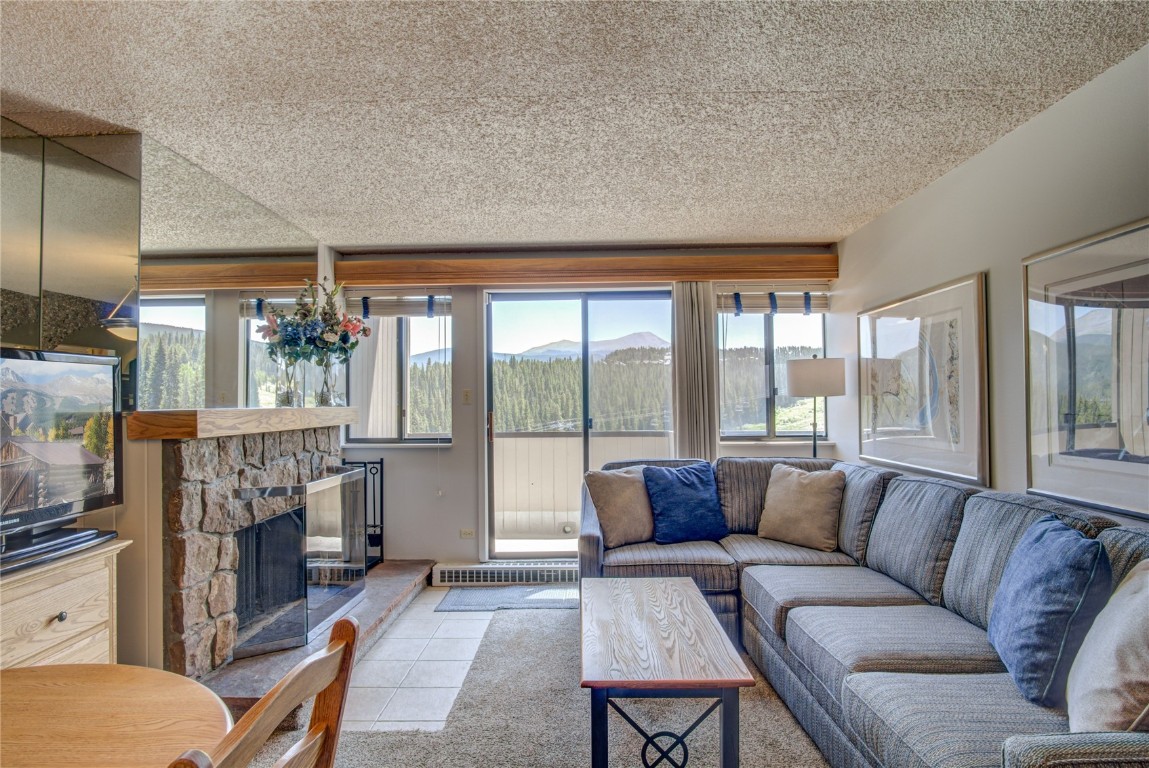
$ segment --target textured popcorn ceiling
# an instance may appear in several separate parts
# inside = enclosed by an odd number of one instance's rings
[[[1149,5],[1143,2],[771,2],[561,3],[207,2],[38,3],[4,0],[0,57],[4,115],[37,129],[76,122],[76,114],[144,133],[329,245],[370,247],[561,242],[836,242],[1149,42]],[[162,248],[166,231],[150,236]]]

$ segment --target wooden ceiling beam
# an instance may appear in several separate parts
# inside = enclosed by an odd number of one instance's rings
[[[230,263],[186,264],[142,263],[140,267],[140,287],[141,291],[158,290],[260,289],[289,288],[294,290],[300,288],[306,279],[317,280],[317,262],[285,261],[276,259],[261,263]]]
[[[350,286],[434,285],[502,285],[702,281],[746,282],[780,280],[830,280],[838,278],[838,255],[831,250],[812,253],[805,249],[800,252],[773,252],[749,255],[705,254],[646,256],[642,255],[620,256],[571,255],[540,257],[393,258],[337,261],[335,265],[335,279]]]

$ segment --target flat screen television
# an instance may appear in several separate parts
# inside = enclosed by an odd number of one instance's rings
[[[68,524],[86,514],[123,502],[119,358],[111,357],[4,348],[0,350],[0,536],[8,555],[21,541]]]

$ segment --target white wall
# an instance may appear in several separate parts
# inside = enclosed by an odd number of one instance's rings
[[[843,457],[856,458],[859,450],[857,401],[857,312],[981,270],[988,271],[988,309],[991,442],[991,486],[1000,490],[1019,491],[1026,487],[1026,463],[1022,260],[1031,255],[1149,216],[1149,50],[1147,46],[839,243],[840,272],[827,325],[830,355],[843,355],[852,361],[848,397],[830,399],[831,436]]]
[[[345,444],[344,455],[349,460],[384,458],[384,552],[387,559],[433,559],[443,562],[476,562],[480,560],[484,516],[486,512],[485,393],[483,370],[484,311],[481,291],[474,287],[457,287],[452,290],[452,363],[454,378],[452,443],[448,446],[393,446]],[[476,539],[466,540],[459,538],[460,528],[476,530]],[[472,404],[463,404],[462,389],[473,390]]]

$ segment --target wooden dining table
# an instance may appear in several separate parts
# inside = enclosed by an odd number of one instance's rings
[[[163,768],[189,748],[207,749],[219,742],[233,725],[230,713],[220,698],[203,684],[174,673],[144,667],[110,664],[78,664],[25,667],[0,671],[0,765],[9,768],[76,766],[116,768]]]

